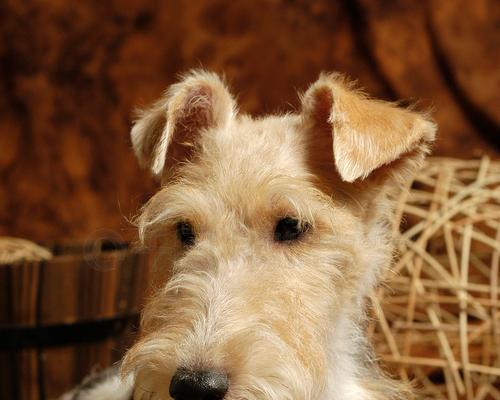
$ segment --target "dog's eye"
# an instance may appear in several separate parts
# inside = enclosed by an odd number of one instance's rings
[[[275,228],[274,237],[276,241],[292,241],[297,239],[304,233],[308,230],[309,226],[307,223],[300,223],[296,218],[286,217],[279,220]]]
[[[195,236],[193,228],[191,224],[187,222],[179,222],[176,226],[177,235],[179,239],[184,246],[190,246],[194,244],[195,240]]]

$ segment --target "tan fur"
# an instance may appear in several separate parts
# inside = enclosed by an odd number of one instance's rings
[[[333,144],[333,151],[337,169],[342,179],[348,182],[352,182],[360,178],[365,178],[374,170],[399,158],[403,154],[412,150],[420,143],[428,143],[434,139],[436,127],[433,122],[414,112],[400,108],[390,103],[371,99],[338,74],[322,74],[317,82],[312,85],[303,97],[304,112],[317,118],[317,110],[327,110],[328,116],[327,121],[332,126]]]
[[[435,134],[435,126],[425,116],[368,98],[337,74],[325,74],[304,93],[302,113],[256,119],[236,112],[235,102],[219,78],[205,72],[195,71],[170,89],[164,97],[150,109],[142,113],[132,129],[133,146],[141,162],[162,178],[162,187],[145,206],[137,221],[142,241],[160,243],[153,279],[154,292],[143,310],[140,338],[124,359],[122,374],[135,377],[135,399],[169,399],[169,381],[177,368],[217,368],[229,373],[230,385],[225,399],[325,400],[412,399],[410,390],[379,372],[364,336],[366,298],[377,284],[383,271],[391,266],[392,246],[388,221],[392,211],[391,194],[418,169]],[[310,228],[296,242],[275,242],[273,234],[277,221],[286,216],[296,217]],[[195,228],[196,245],[183,249],[175,233],[175,223],[188,220]],[[189,151],[172,150],[172,146],[189,146]]]
[[[184,152],[189,151],[178,149],[183,147],[188,149],[193,146],[194,135],[206,128],[223,128],[225,122],[231,118],[235,111],[234,101],[226,90],[221,80],[215,74],[202,71],[194,71],[185,76],[182,82],[169,88],[161,99],[150,108],[140,112],[131,132],[131,137],[134,149],[139,161],[142,166],[148,166],[154,175],[160,175],[164,169],[168,150],[172,161],[177,162]],[[172,154],[176,149],[177,153]]]

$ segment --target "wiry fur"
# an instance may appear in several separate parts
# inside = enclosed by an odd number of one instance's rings
[[[230,384],[225,399],[232,400],[361,400],[413,398],[409,389],[380,372],[364,335],[366,299],[391,263],[392,247],[389,222],[393,204],[392,196],[420,165],[436,130],[426,116],[363,96],[337,74],[322,75],[303,96],[303,113],[254,119],[237,113],[234,101],[221,81],[213,74],[196,71],[171,88],[153,108],[141,114],[132,131],[133,145],[142,163],[162,178],[162,187],[144,207],[137,221],[141,240],[159,243],[153,281],[153,292],[143,311],[140,336],[123,361],[122,375],[133,377],[135,399],[169,400],[169,382],[177,368],[216,368],[228,372]],[[286,216],[296,217],[310,228],[295,243],[276,242],[272,236],[277,221]],[[184,249],[175,234],[175,223],[188,220],[196,231],[196,244]]]

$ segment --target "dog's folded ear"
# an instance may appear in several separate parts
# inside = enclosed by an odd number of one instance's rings
[[[435,124],[424,115],[410,110],[398,107],[391,103],[372,99],[357,89],[340,74],[323,74],[306,92],[302,97],[302,114],[305,121],[317,128],[329,131],[332,135],[334,163],[342,181],[351,182],[363,180],[379,168],[392,163],[406,155],[411,155],[413,159],[422,159],[428,150],[428,144],[434,140],[436,129]]]
[[[221,79],[216,74],[198,70],[186,74],[181,81],[171,86],[161,99],[148,108],[140,111],[131,131],[131,139],[135,153],[141,165],[150,168],[153,174],[160,176],[163,172],[179,162],[187,161],[191,155],[200,134],[213,128],[223,127],[234,115],[236,111],[235,102]]]

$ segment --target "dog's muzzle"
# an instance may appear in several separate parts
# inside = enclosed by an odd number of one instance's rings
[[[222,400],[228,390],[229,382],[227,375],[223,371],[216,370],[194,371],[183,368],[179,368],[172,378],[170,385],[169,392],[171,397],[176,400]]]

